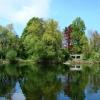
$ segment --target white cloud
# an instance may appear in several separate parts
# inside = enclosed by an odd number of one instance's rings
[[[9,21],[14,23],[25,24],[28,20],[34,16],[41,17],[48,17],[50,4],[51,2],[51,0],[0,0],[0,19],[5,19],[9,20]]]

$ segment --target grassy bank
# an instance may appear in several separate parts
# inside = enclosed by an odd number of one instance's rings
[[[64,63],[65,64],[100,64],[100,63],[99,59],[98,61],[94,60],[69,60]]]

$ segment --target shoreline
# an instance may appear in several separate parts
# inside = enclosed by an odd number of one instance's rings
[[[67,65],[76,64],[100,64],[100,61],[90,60],[69,60],[63,63],[63,64]]]

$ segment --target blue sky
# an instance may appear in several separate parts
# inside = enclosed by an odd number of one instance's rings
[[[100,0],[0,0],[0,24],[5,26],[6,24],[13,23],[15,28],[15,30],[20,36],[25,26],[29,19],[35,16],[45,18],[45,19],[49,18],[53,18],[59,22],[59,25],[62,30],[64,29],[64,27],[69,25],[76,17],[80,17],[84,20],[87,30],[86,32],[88,33],[89,30],[98,30],[96,31],[100,32],[100,21],[99,23],[100,15]]]

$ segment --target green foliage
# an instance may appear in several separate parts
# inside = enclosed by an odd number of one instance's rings
[[[34,18],[30,19],[28,23],[27,24],[27,25],[24,30],[22,34],[22,38],[26,37],[28,35],[34,36],[34,35],[38,36],[38,38],[43,34],[44,30],[44,21],[41,19],[36,17],[32,17]]]
[[[25,52],[24,56],[26,57],[24,58],[31,58],[32,57],[33,59],[32,55],[33,56],[34,53],[35,55],[36,43],[37,45],[40,41],[41,43],[41,37],[43,33],[44,29],[44,23],[43,25],[44,21],[42,19],[36,18],[35,17],[30,20],[29,21],[27,24],[26,28],[25,28],[23,33],[22,34],[21,38],[23,46]]]
[[[88,33],[90,34],[89,42],[85,50],[84,51],[85,54],[87,58],[95,60],[99,60],[100,58],[100,36],[98,32],[96,31]]]
[[[14,61],[17,55],[17,52],[14,50],[9,50],[6,55],[6,58],[10,60],[10,61]]]
[[[71,25],[73,29],[75,32],[80,32],[75,34],[77,34],[77,35],[81,34],[80,35],[84,34],[85,28],[85,24],[83,20],[79,17],[77,17],[72,23],[72,25]]]
[[[99,61],[100,57],[100,50],[97,52],[96,52],[92,50],[91,52],[90,59],[94,60]]]
[[[28,23],[22,35],[22,39],[25,50],[25,54],[26,54],[28,59],[33,59],[38,62],[45,61],[55,61],[59,62],[61,59],[61,58],[62,55],[59,55],[63,53],[61,53],[62,41],[62,36],[60,31],[58,27],[58,23],[52,19],[45,21],[41,20],[43,19],[36,18],[32,18]]]
[[[62,52],[61,56],[62,54],[62,60],[65,61],[69,59],[70,57],[68,50],[66,48],[62,48],[61,50]]]
[[[96,52],[98,52],[100,48],[100,34],[96,31],[95,31],[91,33],[90,41],[91,49]]]
[[[20,42],[19,44],[19,39],[17,35],[14,33],[13,26],[9,24],[9,25],[6,26],[8,27],[4,27],[0,26],[0,57],[1,59],[5,59],[6,57],[6,53],[11,49],[13,49],[17,51],[17,52],[21,52],[19,50],[20,46],[19,48],[20,44],[19,46]]]
[[[71,26],[72,28],[71,39],[72,37],[73,48],[72,52],[75,53],[82,53],[84,46],[86,45],[87,39],[85,35],[85,25],[83,20],[79,17],[78,17],[72,22]]]
[[[62,62],[68,59],[69,57],[69,53],[66,49],[62,48],[62,41],[63,39],[62,34],[58,26],[58,22],[52,19],[46,20],[40,19],[42,18],[32,17],[34,18],[30,19],[22,34],[21,38],[20,38],[16,35],[12,24],[10,24],[5,27],[0,26],[0,59],[9,59],[9,60],[13,58],[11,54],[11,58],[10,59],[10,54],[12,51],[12,50],[16,51],[16,55],[14,55],[14,56],[24,59],[31,59],[37,62],[45,61],[54,62]],[[71,25],[70,25],[72,29],[71,36],[71,40],[72,48],[70,53],[81,53],[84,55],[84,59],[92,58],[94,59],[98,59],[97,53],[95,52],[98,52],[100,48],[100,36],[98,32],[92,32],[92,34],[89,41],[85,34],[85,24],[83,20],[79,17],[77,17],[72,23]]]

